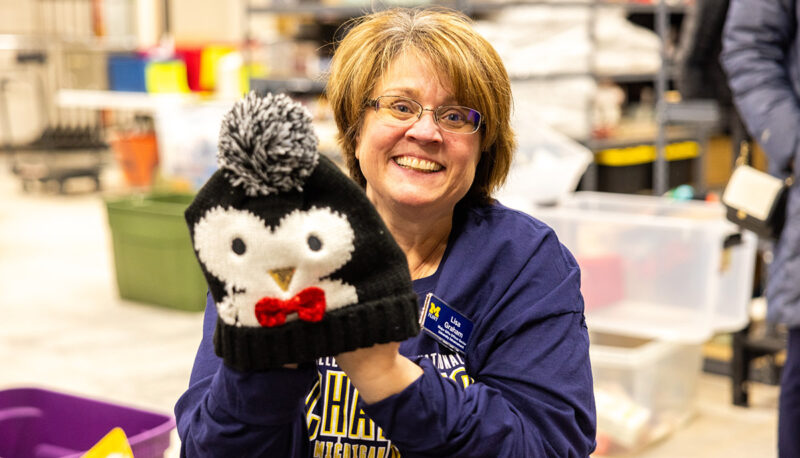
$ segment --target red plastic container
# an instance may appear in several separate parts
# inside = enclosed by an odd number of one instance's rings
[[[202,51],[202,47],[176,47],[175,53],[177,57],[181,59],[185,62],[187,73],[187,82],[191,91],[197,92],[202,91],[200,80],[201,59]]]
[[[0,391],[0,456],[7,458],[33,458],[78,457],[87,451],[115,427],[121,427],[127,436],[135,458],[162,457],[170,443],[170,432],[175,426],[174,417],[38,388],[18,388]]]

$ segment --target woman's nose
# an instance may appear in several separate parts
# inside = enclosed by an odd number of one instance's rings
[[[406,135],[410,136],[420,141],[429,142],[442,142],[442,135],[441,130],[435,120],[434,114],[431,110],[425,109],[419,119],[412,124],[407,131]]]

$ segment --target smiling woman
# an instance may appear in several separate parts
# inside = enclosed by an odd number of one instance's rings
[[[421,111],[419,118],[413,116],[401,123],[380,115],[381,111],[366,109],[354,155],[365,182],[367,194],[391,229],[396,228],[401,233],[395,234],[400,245],[406,247],[412,269],[416,267],[415,262],[437,248],[443,253],[443,246],[430,246],[431,239],[438,240],[443,238],[435,231],[448,232],[455,206],[467,193],[473,183],[480,156],[480,134],[476,132],[456,133],[445,130],[433,115],[440,109],[427,108],[431,112]],[[397,56],[371,93],[379,98],[404,96],[419,99],[418,106],[431,107],[448,106],[457,101],[449,85],[444,86],[438,74],[432,71],[430,63],[416,53],[410,51]],[[427,221],[429,227],[425,234],[417,234],[416,228],[410,236],[423,235],[428,242],[415,249],[416,239],[404,240],[402,232],[413,223],[421,220]]]
[[[515,143],[510,123],[511,97],[509,78],[497,53],[461,13],[436,9],[391,9],[356,19],[336,49],[326,90],[339,131],[338,137],[351,177],[360,185],[404,255],[423,317],[423,332],[408,339],[345,352],[293,370],[242,373],[220,363],[211,346],[216,305],[209,301],[205,331],[189,389],[175,408],[185,454],[192,456],[401,456],[513,457],[588,456],[595,447],[595,408],[578,264],[548,226],[491,198],[507,176]],[[369,287],[382,288],[394,280],[376,277]],[[391,329],[388,321],[377,328]]]
[[[473,30],[468,18],[459,14],[440,14],[443,10],[429,9],[425,10],[408,10],[409,14],[400,15],[395,12],[383,12],[355,19],[345,27],[352,27],[346,37],[337,47],[326,92],[339,128],[339,141],[352,177],[365,186],[366,181],[360,170],[355,152],[358,138],[368,111],[363,109],[368,99],[387,94],[376,90],[377,86],[386,80],[387,70],[402,56],[421,62],[430,82],[445,82],[451,98],[449,104],[474,108],[481,115],[479,149],[482,153],[470,194],[471,199],[486,202],[493,191],[502,185],[508,172],[515,143],[513,132],[509,125],[511,110],[511,89],[507,73],[498,54],[487,41]]]

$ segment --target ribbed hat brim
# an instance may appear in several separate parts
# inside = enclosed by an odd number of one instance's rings
[[[319,322],[292,321],[280,327],[268,328],[238,327],[229,325],[218,319],[214,336],[215,352],[224,359],[226,365],[240,371],[276,368],[288,363],[309,362],[321,357],[330,356],[379,343],[402,341],[419,333],[419,310],[416,293],[388,296],[380,299],[341,308],[330,312]]]

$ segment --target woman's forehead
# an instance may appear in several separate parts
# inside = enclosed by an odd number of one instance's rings
[[[399,95],[416,96],[423,89],[418,87],[419,81],[424,81],[426,87],[432,84],[437,84],[450,98],[454,98],[451,81],[431,59],[417,52],[405,51],[390,62],[380,77],[376,86],[376,91],[380,92],[388,90],[396,91]]]

